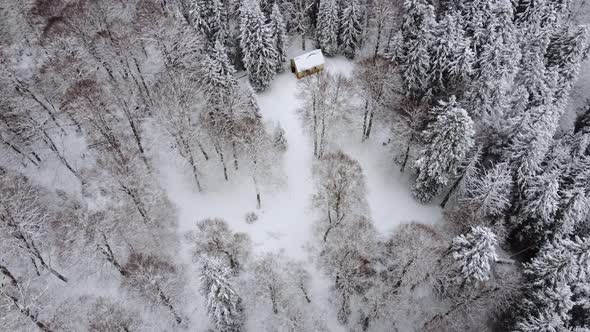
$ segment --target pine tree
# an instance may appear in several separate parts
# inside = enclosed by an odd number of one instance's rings
[[[481,177],[475,178],[472,182],[468,184],[468,195],[463,201],[474,209],[474,214],[476,218],[483,220],[487,218],[500,218],[511,205],[512,179],[509,165],[505,164],[498,164],[489,170],[484,172]]]
[[[257,2],[254,1],[249,3],[247,2],[242,4],[241,21],[241,45],[244,58],[244,64],[247,71],[250,83],[255,90],[260,91],[266,89],[275,75],[277,59],[277,52],[274,47],[271,32],[269,28],[265,23],[264,17]]]
[[[549,230],[553,228],[554,219],[559,207],[560,201],[559,188],[560,190],[560,170],[556,169],[540,174],[531,179],[527,184],[527,188],[525,189],[519,218],[517,218],[517,225],[522,227],[522,231],[528,240],[537,241],[542,239]]]
[[[496,6],[500,7],[503,2],[507,0],[468,0],[466,1],[459,1],[458,7],[462,24],[467,36],[471,42],[471,47],[477,57],[481,54],[483,45],[487,44],[491,36],[487,32],[491,22],[490,18],[493,14],[494,8]]]
[[[338,50],[338,34],[339,26],[338,7],[336,4],[335,0],[320,0],[318,15],[317,29],[316,34],[318,42],[318,46],[322,49],[323,53],[328,56],[333,56],[337,54]]]
[[[409,0],[404,3],[404,8],[405,14],[401,29],[401,43],[399,50],[395,50],[396,57],[395,61],[400,64],[400,69],[404,85],[405,92],[407,96],[419,99],[430,94],[431,86],[431,81],[432,63],[429,51],[434,40],[433,31],[435,24],[434,10],[432,6],[428,5],[422,0]]]
[[[281,151],[285,151],[287,149],[288,145],[284,130],[280,124],[279,122],[275,128],[273,136],[273,143],[275,147]]]
[[[272,34],[272,38],[274,42],[274,47],[277,53],[276,62],[276,71],[280,73],[284,71],[284,64],[287,60],[287,43],[288,41],[286,27],[283,16],[280,11],[278,4],[274,4],[272,8],[272,13],[270,17],[270,29]]]
[[[265,16],[265,17],[270,18],[274,10],[274,6],[278,6],[278,5],[280,1],[274,0],[259,0],[261,10]]]
[[[480,283],[489,280],[492,265],[498,258],[496,251],[497,241],[495,234],[487,227],[478,226],[473,228],[466,234],[455,237],[452,242],[450,250],[453,258],[457,263],[463,277],[464,282],[473,282]]]
[[[206,299],[208,316],[216,331],[225,332],[237,332],[243,330],[244,319],[244,315],[241,298],[237,294],[232,287],[228,279],[230,272],[230,268],[215,258],[206,257],[204,260],[201,270],[201,290]]]
[[[474,137],[473,122],[465,110],[459,107],[453,95],[448,102],[441,102],[439,106],[433,109],[433,113],[436,114],[436,120],[431,123],[425,131],[423,139],[427,145],[420,152],[418,158],[413,165],[417,175],[413,188],[413,195],[422,202],[428,202],[442,190],[456,170],[459,164],[465,157],[474,144]]]
[[[555,92],[558,88],[558,74],[552,70],[547,70],[543,56],[547,48],[548,39],[542,36],[536,37],[531,35],[532,41],[525,45],[521,62],[521,69],[515,80],[516,87],[508,120],[503,124],[498,141],[503,145],[501,153],[507,162],[512,164],[515,171],[515,180],[521,190],[526,180],[537,173],[541,164],[553,141],[553,137],[558,127],[559,122],[564,110],[562,106],[554,103]]]
[[[572,239],[559,237],[554,240],[545,244],[541,249],[539,255],[529,263],[525,265],[525,274],[531,287],[529,294],[522,305],[525,309],[525,313],[517,324],[517,330],[526,331],[528,327],[539,326],[539,322],[550,321],[552,326],[556,326],[555,331],[567,330],[568,327],[573,326],[572,322],[578,322],[585,317],[583,308],[588,306],[588,289],[590,285],[590,254],[590,239],[576,237]]]
[[[483,120],[487,127],[497,126],[497,121],[503,117],[509,102],[508,83],[513,81],[520,56],[520,52],[517,46],[516,33],[512,17],[511,4],[507,3],[497,9],[490,18],[492,22],[488,23],[484,33],[488,36],[487,43],[483,44],[473,66],[473,79],[470,84],[466,97],[469,107],[470,114],[474,120]]]
[[[340,31],[339,35],[340,45],[339,47],[342,54],[351,59],[355,57],[356,51],[360,48],[362,33],[362,23],[364,15],[362,8],[358,0],[350,0],[349,4],[343,9],[340,20]]]
[[[193,0],[189,13],[195,26],[206,38],[211,44],[218,40],[224,43],[227,36],[226,17],[225,7],[221,0]]]
[[[229,59],[222,42],[218,40],[215,42],[214,47],[210,49],[209,53],[205,54],[203,57],[199,79],[205,90],[205,95],[212,98],[211,102],[216,103],[232,90],[237,88],[238,84],[235,76],[235,70]]]
[[[547,52],[545,56],[548,68],[556,71],[559,75],[558,87],[556,93],[556,98],[558,103],[566,103],[573,85],[577,78],[581,63],[588,52],[589,40],[589,29],[585,26],[581,26],[576,28],[572,33],[565,29],[556,33],[548,45]]]
[[[440,23],[436,25],[434,33],[435,38],[432,47],[432,53],[431,57],[432,61],[432,75],[431,80],[435,94],[449,95],[462,90],[464,85],[468,82],[472,69],[474,59],[474,55],[464,35],[464,32],[457,22],[457,17],[452,14],[447,14]]]

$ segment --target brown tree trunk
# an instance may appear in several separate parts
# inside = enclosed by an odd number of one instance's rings
[[[444,209],[450,198],[454,192],[458,187],[464,176],[464,174],[462,174],[455,182],[448,192],[445,196],[443,200],[440,205],[442,209],[443,208]]]
[[[158,284],[156,284],[157,290],[160,298],[163,302],[166,307],[167,307],[174,317],[175,320],[177,324],[181,324],[182,323],[182,319],[175,309],[171,303],[169,298],[165,295],[161,288]]]

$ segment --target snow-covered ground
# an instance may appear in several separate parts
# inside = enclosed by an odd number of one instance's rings
[[[184,175],[167,173],[167,177],[170,182],[168,186],[170,197],[180,208],[179,225],[181,232],[192,229],[196,221],[211,217],[224,218],[234,231],[244,232],[250,235],[255,245],[255,252],[271,252],[283,250],[289,256],[299,259],[304,259],[306,255],[304,247],[310,236],[311,224],[314,219],[309,207],[313,188],[311,169],[313,159],[310,139],[304,131],[296,111],[300,101],[296,98],[297,80],[289,71],[277,76],[268,90],[258,96],[263,119],[271,131],[279,121],[285,131],[289,147],[284,156],[283,164],[286,183],[278,188],[267,189],[262,192],[263,205],[262,210],[256,212],[253,187],[250,178],[237,178],[227,183],[216,185],[203,193],[195,192],[192,185]],[[378,141],[356,142],[352,137],[349,142],[340,144],[339,148],[350,154],[360,162],[363,167],[368,187],[368,199],[373,220],[378,229],[384,234],[400,223],[415,221],[426,223],[435,223],[441,219],[441,211],[438,207],[420,205],[414,201],[409,192],[409,181],[406,176],[399,173],[390,156]],[[338,72],[348,75],[352,72],[353,63],[343,58],[327,59],[327,71]],[[253,224],[247,224],[244,219],[245,213],[255,211],[260,219]]]
[[[257,211],[253,184],[251,178],[234,175],[229,181],[212,181],[203,193],[196,192],[189,175],[179,171],[178,165],[167,165],[164,169],[166,185],[170,198],[179,208],[179,234],[194,229],[195,222],[208,218],[221,218],[226,220],[234,232],[247,232],[253,241],[255,253],[283,251],[289,257],[306,262],[313,277],[312,295],[321,303],[328,303],[327,281],[309,261],[305,247],[310,238],[312,224],[315,219],[310,205],[313,192],[312,166],[313,158],[311,138],[305,133],[297,113],[300,102],[296,97],[297,79],[289,70],[276,77],[269,89],[257,96],[264,122],[271,133],[278,122],[284,128],[288,144],[282,163],[285,182],[280,185],[262,189],[262,208]],[[384,235],[399,224],[414,221],[425,223],[435,223],[442,219],[441,211],[438,207],[420,205],[411,197],[407,175],[399,173],[398,168],[392,161],[391,155],[378,138],[361,143],[355,136],[340,140],[336,146],[360,161],[367,181],[368,200],[373,221],[379,231]],[[326,71],[351,75],[354,66],[352,62],[343,57],[327,59]],[[260,217],[254,224],[245,223],[245,213],[255,211]],[[327,314],[331,331],[337,331],[342,328],[335,321],[333,314]],[[194,317],[204,316],[201,306],[192,304]],[[190,263],[188,243],[182,242],[186,249],[183,253],[185,263]],[[193,288],[198,288],[198,277],[191,281]],[[191,299],[201,303],[200,299]]]

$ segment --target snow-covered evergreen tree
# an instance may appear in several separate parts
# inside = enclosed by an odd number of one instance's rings
[[[404,3],[404,20],[401,29],[401,43],[399,50],[395,50],[396,60],[400,65],[400,69],[404,83],[405,92],[407,96],[413,97],[419,99],[430,94],[431,82],[432,62],[430,56],[430,50],[434,39],[433,32],[435,25],[434,8],[421,0],[409,0]]]
[[[447,95],[460,92],[468,81],[472,70],[474,56],[464,32],[457,21],[458,17],[452,14],[447,14],[440,23],[437,24],[434,33],[434,40],[431,57],[432,61],[432,75],[431,80],[435,94]]]
[[[517,45],[516,31],[513,23],[512,8],[510,3],[503,2],[503,5],[497,8],[487,25],[484,33],[488,36],[487,42],[481,46],[474,64],[473,79],[466,94],[467,103],[470,114],[474,120],[484,120],[486,128],[481,128],[487,131],[491,130],[504,115],[505,110],[509,105],[509,87],[514,78],[520,57],[520,51]]]
[[[205,37],[212,44],[218,40],[224,43],[227,35],[226,18],[226,14],[225,7],[221,0],[192,0],[191,8],[189,12],[195,26]]]
[[[276,72],[277,56],[271,32],[268,25],[266,23],[257,1],[251,1],[242,3],[241,16],[241,39],[240,41],[244,58],[243,58],[245,67],[248,73],[249,80],[253,88],[258,91],[266,89],[272,80]]]
[[[550,320],[556,331],[563,331],[574,325],[573,322],[580,322],[585,315],[583,308],[588,308],[588,290],[590,286],[590,254],[590,239],[576,237],[572,239],[559,237],[554,240],[545,244],[542,248],[538,256],[525,266],[525,273],[531,286],[529,294],[523,304],[526,313],[517,324],[517,330],[526,331],[528,326],[538,326],[541,321]]]
[[[270,28],[274,44],[273,44],[276,51],[276,71],[280,73],[284,71],[284,66],[287,59],[287,46],[288,40],[286,28],[286,24],[284,20],[283,16],[279,8],[278,4],[275,3],[272,8],[272,12],[270,18]]]
[[[468,192],[467,197],[463,200],[472,208],[475,217],[483,220],[489,217],[494,218],[501,218],[506,211],[511,205],[512,178],[509,166],[506,164],[499,164],[484,172],[481,177],[473,179],[468,185]],[[493,219],[492,224],[498,221]]]
[[[274,9],[274,6],[279,4],[282,0],[259,0],[261,10],[266,17],[270,18]]]
[[[226,332],[237,332],[243,330],[244,320],[242,301],[229,282],[230,268],[216,258],[206,257],[201,268],[201,291],[206,300],[207,311],[210,321],[213,326],[215,331]]]
[[[217,40],[211,50],[203,56],[200,75],[198,79],[203,84],[204,94],[209,97],[213,103],[218,103],[221,98],[229,93],[230,90],[236,89],[238,85],[235,76],[235,70],[229,59],[224,46],[221,41]]]
[[[561,33],[559,30],[549,43],[546,56],[547,67],[556,71],[559,75],[558,87],[555,93],[557,102],[562,104],[566,103],[573,85],[576,81],[583,58],[587,55],[589,43],[589,29],[585,26],[581,26],[570,32],[565,29]]]
[[[497,241],[495,234],[487,227],[478,226],[472,228],[467,234],[461,235],[454,238],[450,249],[453,259],[457,262],[458,266],[461,271],[464,282],[473,282],[480,283],[489,280],[492,266],[498,258],[496,251]]]
[[[360,47],[363,27],[363,21],[364,15],[363,8],[358,0],[347,0],[350,2],[343,8],[340,20],[340,29],[339,36],[340,44],[339,48],[343,55],[350,59],[354,58],[357,51]]]
[[[554,219],[560,204],[560,197],[559,193],[560,185],[560,169],[545,172],[534,177],[527,182],[527,186],[524,192],[524,196],[520,213],[520,218],[517,219],[517,223],[522,227],[524,233],[528,239],[532,239],[533,241],[542,239],[553,226]]]
[[[433,112],[436,116],[436,120],[431,123],[422,135],[425,146],[420,152],[418,158],[414,164],[414,169],[417,175],[413,188],[413,195],[422,202],[428,202],[444,188],[460,163],[474,144],[474,137],[473,122],[465,110],[459,107],[453,95],[448,102],[440,102],[440,106],[434,108]]]
[[[318,45],[322,50],[325,55],[330,56],[336,55],[338,51],[338,37],[340,22],[338,12],[338,7],[335,0],[320,0],[318,14],[316,34]]]
[[[279,122],[275,128],[273,135],[273,143],[275,147],[281,151],[285,151],[288,147],[288,143],[286,138],[284,129],[282,127]]]

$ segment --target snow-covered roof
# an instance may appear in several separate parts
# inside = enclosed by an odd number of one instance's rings
[[[322,52],[320,49],[316,49],[307,53],[294,58],[294,60],[297,71],[301,72],[307,70],[311,69],[317,66],[322,65],[325,63],[324,57]]]

